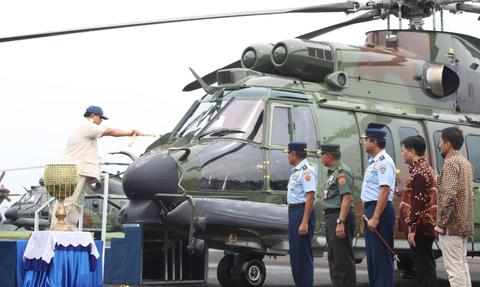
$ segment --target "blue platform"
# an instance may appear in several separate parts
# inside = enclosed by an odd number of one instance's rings
[[[189,255],[187,247],[187,240],[178,241],[165,251],[161,251],[171,239],[173,235],[154,227],[145,228],[141,225],[137,226],[126,226],[125,233],[125,238],[112,238],[110,246],[105,249],[105,262],[104,283],[123,284],[142,284],[191,283],[205,283],[208,275],[208,250],[207,248],[202,256],[193,256]]]

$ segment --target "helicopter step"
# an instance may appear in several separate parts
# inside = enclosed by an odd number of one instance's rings
[[[206,283],[208,272],[208,250],[199,256],[191,256],[188,251],[186,241],[176,240],[174,235],[159,228],[141,225],[130,225],[125,227],[125,238],[112,238],[110,247],[105,249],[105,283],[120,284],[169,284],[181,282],[184,283]],[[164,251],[165,246],[170,246]]]

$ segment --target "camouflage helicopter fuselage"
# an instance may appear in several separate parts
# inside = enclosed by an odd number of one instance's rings
[[[390,31],[368,32],[365,46],[360,46],[295,39],[285,40],[274,45],[260,44],[249,46],[242,55],[243,69],[220,70],[217,75],[218,87],[208,87],[208,94],[198,99],[171,133],[166,134],[150,146],[145,153],[131,164],[124,175],[123,188],[130,201],[119,213],[119,220],[124,223],[141,223],[173,232],[179,236],[188,237],[188,230],[193,223],[176,217],[186,198],[191,197],[199,203],[205,198],[223,198],[230,201],[218,201],[224,208],[223,213],[215,217],[211,208],[206,219],[206,227],[196,229],[195,238],[201,238],[210,247],[242,253],[281,254],[288,252],[288,235],[282,222],[268,221],[261,227],[251,227],[248,222],[257,220],[270,205],[285,206],[287,193],[287,184],[291,171],[284,149],[290,141],[305,141],[308,146],[308,161],[318,165],[317,212],[314,246],[317,255],[322,256],[326,242],[323,233],[323,217],[320,200],[327,173],[317,153],[318,144],[336,143],[341,145],[342,159],[353,171],[355,178],[354,197],[358,237],[354,243],[357,258],[363,258],[364,242],[359,230],[359,222],[363,209],[360,197],[362,179],[369,160],[359,136],[369,127],[384,129],[388,133],[386,150],[393,159],[397,168],[394,201],[398,217],[398,207],[409,172],[402,159],[400,141],[411,135],[423,135],[427,144],[426,157],[438,175],[444,162],[438,150],[440,133],[443,128],[457,126],[464,130],[465,144],[460,151],[471,161],[475,169],[473,191],[478,199],[480,182],[480,76],[476,68],[480,65],[480,40],[470,36],[432,31]],[[469,239],[468,252],[472,255],[480,255],[480,215],[475,214],[475,235]],[[408,255],[410,251],[403,233],[395,231],[395,252]],[[233,200],[245,202],[251,216],[246,216],[239,210],[225,211]],[[480,210],[480,201],[474,202],[475,210]],[[248,206],[248,202],[266,204]],[[206,216],[194,213],[196,217]]]

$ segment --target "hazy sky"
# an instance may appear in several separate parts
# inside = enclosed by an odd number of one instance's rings
[[[198,21],[86,33],[4,43],[0,43],[0,170],[57,163],[66,146],[70,133],[89,105],[100,105],[110,120],[102,122],[107,126],[129,130],[134,128],[144,132],[162,134],[169,132],[203,91],[182,92],[183,87],[195,79],[187,68],[191,67],[201,76],[239,59],[243,50],[249,45],[260,42],[273,43],[340,22],[345,21],[360,14],[347,15],[343,13],[311,14],[260,16],[231,19]],[[211,0],[165,1],[12,1],[0,0],[0,37],[77,28],[189,16],[310,6],[327,3],[331,1],[275,1],[269,0],[217,1]],[[366,31],[386,29],[386,21],[373,21],[341,29],[322,36],[315,40],[363,45]],[[99,140],[99,153],[103,161],[130,162],[125,156],[109,156],[107,152],[125,150],[140,155],[154,139],[138,137],[133,147],[128,148],[128,138],[115,138],[107,137]],[[23,186],[37,185],[44,170],[8,171],[2,183],[14,193],[23,193]],[[478,15],[468,14],[456,16],[446,12],[445,26],[446,30],[480,37]],[[398,18],[391,17],[392,28],[398,28]],[[432,18],[425,20],[427,30],[432,28]],[[407,27],[407,21],[403,21],[403,27]]]

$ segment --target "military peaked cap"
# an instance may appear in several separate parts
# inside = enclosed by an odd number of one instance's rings
[[[328,152],[340,152],[340,145],[336,144],[324,144],[320,146],[320,148],[319,153],[322,154]]]
[[[371,129],[366,129],[366,131],[365,135],[362,135],[361,138],[372,138],[376,139],[385,140],[387,139],[387,135],[386,131],[379,129],[369,128]]]
[[[288,144],[288,149],[285,149],[284,152],[292,152],[290,151],[302,152],[307,151],[307,144],[304,142],[292,142]]]

